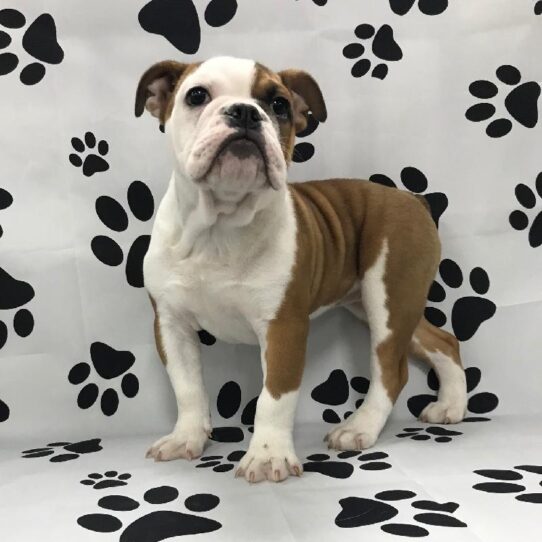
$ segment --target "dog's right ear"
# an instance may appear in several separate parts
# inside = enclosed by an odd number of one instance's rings
[[[146,108],[151,114],[159,119],[161,124],[165,123],[166,117],[170,110],[169,105],[175,88],[179,79],[186,71],[190,64],[180,63],[175,61],[167,60],[152,65],[142,76],[139,82],[136,94],[135,107],[135,113],[136,117],[140,117]]]

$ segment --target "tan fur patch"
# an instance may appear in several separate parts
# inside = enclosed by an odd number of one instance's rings
[[[393,405],[408,380],[408,367],[407,356],[405,352],[405,346],[399,342],[393,333],[392,336],[379,345],[376,350],[379,361],[381,372],[381,381],[387,393]]]
[[[181,75],[177,80],[176,84],[172,92],[171,98],[168,102],[165,110],[163,124],[170,118],[175,101],[174,97],[175,97],[178,91],[184,80],[200,66],[201,62],[193,63],[188,65]]]
[[[462,367],[460,356],[459,342],[455,336],[431,324],[423,317],[415,331],[414,336],[419,342],[413,341],[411,348],[411,354],[416,357],[424,361],[433,367],[433,365],[427,353],[440,352],[453,360],[453,362]]]
[[[289,321],[300,322],[320,306],[330,305],[341,299],[375,262],[380,252],[384,238],[388,241],[389,250],[384,278],[387,294],[388,326],[392,333],[377,349],[382,370],[382,379],[391,400],[395,400],[407,377],[406,357],[412,335],[422,316],[427,293],[435,274],[440,258],[440,245],[436,229],[430,215],[421,202],[411,194],[365,181],[350,179],[335,179],[324,181],[312,181],[289,186],[294,202],[298,228],[296,260],[283,302],[269,329],[285,329]],[[284,369],[286,375],[302,373],[303,362],[300,345],[281,346]],[[296,387],[298,378],[286,383],[285,378],[268,374],[266,385],[271,394],[276,397]],[[267,362],[275,364],[274,356],[268,355]],[[296,371],[291,364],[299,364]],[[275,340],[287,342],[277,336]]]
[[[304,71],[293,69],[288,69],[278,73],[284,83],[289,89],[294,99],[294,108],[296,115],[296,131],[298,133],[306,128],[308,111],[311,111],[315,119],[320,122],[324,122],[327,118],[327,111],[324,99],[321,91],[318,85],[311,75]]]
[[[274,98],[281,97],[286,98],[292,107],[293,103],[293,97],[289,90],[283,83],[281,79],[278,75],[259,63],[256,63],[255,70],[255,76],[252,85],[251,92],[251,96],[257,100],[272,119],[274,115],[271,109],[271,104]],[[288,164],[291,160],[295,139],[295,127],[292,119],[286,120],[278,120],[280,136],[280,141],[284,156]]]
[[[153,115],[158,117],[162,125],[170,118],[174,102],[174,97],[182,81],[200,65],[200,63],[186,64],[170,60],[166,60],[154,64],[141,76],[136,93],[135,108],[135,113],[136,117],[140,117],[145,108],[149,109]],[[154,89],[153,83],[160,82]]]
[[[304,368],[307,338],[308,337],[309,321],[308,316],[290,319],[279,317],[269,323],[267,331],[267,346],[265,354],[266,362],[266,374],[265,385],[270,394],[277,399],[284,393],[295,390],[300,387]]]

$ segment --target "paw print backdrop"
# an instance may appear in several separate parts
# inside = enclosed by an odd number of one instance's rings
[[[0,534],[11,542],[71,540],[145,542],[174,539],[229,540],[397,540],[412,538],[456,542],[530,540],[539,532],[542,495],[541,353],[542,287],[542,120],[542,2],[538,0],[133,0],[129,2],[4,0],[0,11],[0,369]],[[329,451],[323,437],[364,402],[370,384],[368,332],[351,314],[338,309],[313,321],[295,431],[296,450],[305,472],[278,485],[251,486],[233,476],[251,439],[262,372],[257,347],[221,343],[205,330],[199,332],[213,422],[212,438],[200,459],[157,464],[144,457],[149,444],[171,431],[176,417],[175,397],[154,346],[152,309],[143,286],[143,263],[154,219],[173,167],[165,136],[151,117],[134,118],[133,103],[138,78],[150,64],[166,58],[193,63],[220,54],[252,57],[274,69],[307,69],[320,84],[330,112],[325,124],[311,118],[296,142],[290,174],[291,181],[340,176],[362,178],[426,197],[443,242],[441,263],[428,297],[426,318],[457,336],[467,372],[468,409],[464,423],[448,426],[423,423],[416,418],[439,392],[436,374],[418,363],[410,364],[410,380],[376,446],[361,452]]]

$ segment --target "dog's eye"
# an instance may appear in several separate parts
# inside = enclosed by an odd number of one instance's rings
[[[287,118],[289,113],[290,108],[289,103],[286,99],[281,97],[277,97],[272,101],[271,106],[274,112],[278,117]]]
[[[194,87],[187,92],[186,99],[186,103],[191,106],[199,106],[204,104],[210,101],[210,96],[208,92],[205,88],[201,87]]]

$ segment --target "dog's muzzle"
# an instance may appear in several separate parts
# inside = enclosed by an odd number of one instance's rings
[[[262,123],[263,119],[257,108],[249,104],[240,103],[236,103],[225,109],[223,113],[226,125],[233,130],[218,147],[214,156],[209,166],[209,171],[211,171],[218,159],[222,157],[227,153],[233,157],[241,161],[251,159],[261,160],[266,171],[266,176],[269,177],[265,140],[262,129]]]
[[[236,132],[227,137],[217,152],[217,157],[226,149],[234,156],[242,160],[254,156],[258,156],[262,158],[265,164],[266,160],[265,153],[265,147],[261,130],[263,120],[257,108],[249,104],[238,103],[230,106],[223,113],[226,119],[226,124],[231,128],[235,129]]]
[[[224,107],[214,115],[198,137],[187,163],[188,173],[196,182],[204,182],[216,187],[224,181],[240,190],[251,190],[266,183],[278,191],[284,183],[286,167],[279,140],[272,126],[257,107],[249,103],[237,102]]]

